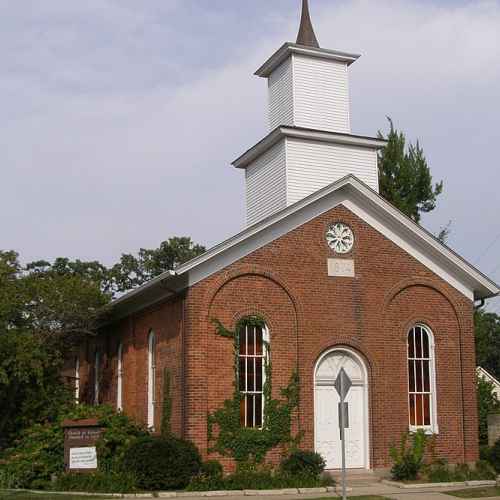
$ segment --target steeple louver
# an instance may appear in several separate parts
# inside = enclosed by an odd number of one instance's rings
[[[302,13],[299,31],[296,43],[300,45],[314,47],[319,49],[319,44],[315,34],[310,15],[309,9],[308,0],[303,0],[302,5]]]

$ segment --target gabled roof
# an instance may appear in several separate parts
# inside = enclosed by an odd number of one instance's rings
[[[480,366],[479,365],[476,369],[477,376],[478,376],[490,382],[495,386],[497,390],[500,390],[500,381],[491,374],[486,370]]]
[[[124,295],[112,303],[112,317],[118,318],[144,308],[177,293],[195,284],[333,208],[339,205],[343,205],[412,256],[471,300],[493,297],[500,293],[500,287],[445,245],[441,243],[431,234],[390,204],[376,192],[354,176],[349,175],[333,183],[290,206],[262,220],[172,271],[166,272]]]

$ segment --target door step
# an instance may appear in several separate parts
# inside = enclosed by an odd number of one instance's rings
[[[346,473],[347,482],[349,486],[366,486],[371,484],[375,484],[380,482],[381,478],[372,471],[364,469],[348,469]],[[335,479],[337,483],[341,482],[342,475],[342,471],[337,469],[326,470],[325,472]]]

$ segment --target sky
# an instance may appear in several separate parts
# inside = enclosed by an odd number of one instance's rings
[[[266,81],[252,74],[284,41],[295,41],[300,15],[300,0],[43,0],[0,0],[0,248],[18,250],[23,261],[64,256],[113,264],[122,254],[155,247],[172,235],[187,235],[208,247],[243,229],[245,216],[243,172],[230,167],[230,162],[268,133]],[[350,67],[352,129],[355,134],[373,135],[387,128],[386,115],[413,141],[421,141],[435,180],[444,180],[444,192],[435,211],[423,218],[423,226],[434,232],[452,220],[449,246],[500,282],[499,158],[500,121],[500,1],[403,0],[310,0],[313,21],[321,47],[361,53],[362,57]],[[500,313],[499,299],[489,305]]]

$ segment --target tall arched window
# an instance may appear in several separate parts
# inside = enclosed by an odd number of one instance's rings
[[[434,347],[434,341],[432,333],[429,328],[423,325],[416,325],[410,331],[408,335],[408,359],[409,403],[409,418],[410,430],[423,429],[430,432],[437,432],[436,395],[435,370]]]
[[[242,396],[240,406],[240,422],[243,427],[258,428],[262,427],[264,416],[264,396],[263,392],[265,381],[265,368],[267,352],[266,345],[268,341],[268,331],[266,327],[256,326],[253,322],[244,323],[240,329],[239,348],[239,389]]]
[[[94,405],[98,405],[99,403],[100,381],[100,354],[98,350],[97,349],[95,353],[94,364]]]
[[[120,411],[123,409],[123,398],[122,394],[123,390],[123,345],[120,341],[118,348],[117,355],[117,403],[116,401],[117,410]]]
[[[151,329],[148,339],[148,390],[147,413],[147,424],[150,429],[154,430],[155,414],[155,400],[156,378],[156,343],[155,334]]]
[[[75,356],[75,371],[74,375],[75,385],[74,390],[75,388],[75,401],[77,405],[79,403],[80,389],[80,363],[79,356]]]

